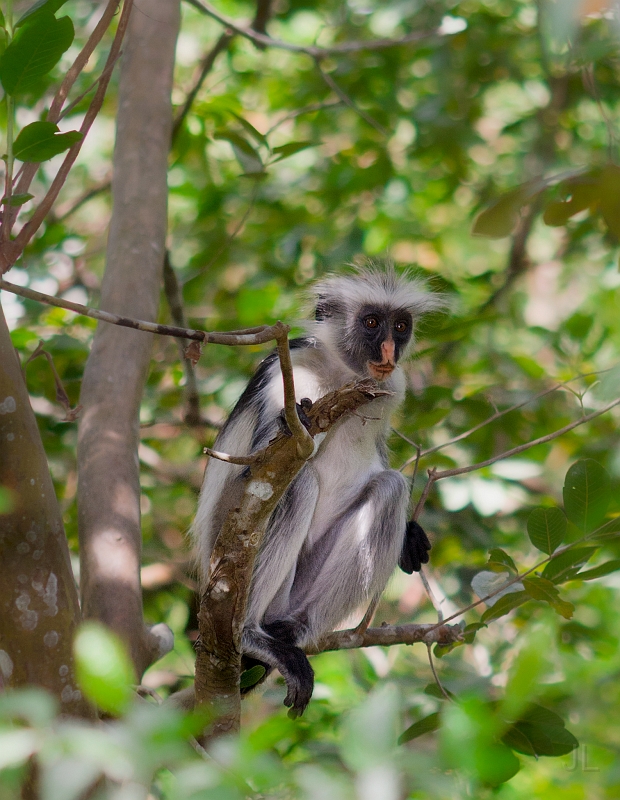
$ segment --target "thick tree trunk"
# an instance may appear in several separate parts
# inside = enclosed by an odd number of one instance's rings
[[[41,439],[18,358],[13,347],[3,313],[0,306],[0,485],[10,491],[10,507],[7,513],[0,513],[0,688],[37,685],[47,688],[59,699],[63,713],[86,716],[93,714],[76,685],[73,666],[72,641],[80,616],[77,593],[61,516]]]
[[[82,383],[83,410],[79,432],[78,457],[79,483],[78,497],[83,616],[104,621],[128,643],[138,676],[172,645],[169,637],[144,628],[139,574],[141,549],[139,469],[137,455],[139,439],[139,407],[150,362],[152,335],[100,323]],[[122,64],[113,183],[113,207],[101,301],[104,310],[147,320],[156,320],[161,287],[167,225],[167,163],[172,123],[171,96],[174,55],[180,15],[179,0],[144,0],[133,10]]]

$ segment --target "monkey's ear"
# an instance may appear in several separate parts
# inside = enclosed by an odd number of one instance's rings
[[[317,300],[317,304],[315,310],[315,321],[322,321],[331,316],[331,309],[329,304],[326,300],[325,295],[319,295]]]

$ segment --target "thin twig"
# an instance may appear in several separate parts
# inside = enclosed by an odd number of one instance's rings
[[[203,452],[210,457],[226,463],[237,465],[249,466],[257,462],[257,455],[253,454],[249,456],[235,456],[222,452],[213,450],[207,447],[203,447]]]
[[[184,102],[174,119],[172,129],[171,138],[171,142],[174,143],[191,108],[207,76],[212,69],[218,55],[227,48],[234,35],[231,31],[225,31],[220,37],[212,49],[206,54],[201,63],[199,74],[193,86],[188,93]]]
[[[343,100],[336,100],[338,101],[314,103],[289,113],[273,124],[265,133],[265,137],[267,137],[283,124],[290,120],[294,119],[306,114],[337,107],[343,105]]]
[[[420,452],[420,457],[425,457],[444,448],[463,440],[487,425],[508,414],[524,406],[560,389],[568,386],[571,382],[605,373],[610,370],[600,370],[602,371],[581,374],[543,390],[523,401],[501,411],[497,411],[485,420],[462,433],[440,444],[424,450]],[[417,450],[420,447],[395,428],[391,429],[399,436]],[[404,462],[398,470],[402,472],[412,463],[419,459],[417,455],[411,457]]]
[[[56,215],[52,210],[51,215],[57,223],[63,221],[78,210],[83,205],[95,197],[111,188],[111,178],[106,178],[105,180],[85,192],[74,200],[60,207]]]
[[[602,408],[585,416],[551,433],[511,449],[491,458],[479,463],[467,466],[436,472],[431,480],[434,482],[441,479],[469,473],[485,467],[502,460],[509,458],[533,447],[553,440],[579,426],[588,422],[605,413],[620,403],[620,399],[616,399]]]
[[[350,108],[372,127],[385,137],[389,137],[389,131],[385,128],[372,117],[362,110],[355,102],[336,82],[329,73],[325,72],[321,66],[320,60],[317,56],[315,60],[316,67],[325,82],[340,99],[344,103]]]
[[[298,45],[279,40],[239,24],[219,12],[205,0],[187,0],[187,2],[201,12],[214,19],[244,37],[249,39],[255,43],[268,47],[273,47],[299,53],[304,53],[315,59],[333,55],[385,49],[418,42],[431,37],[449,35],[440,32],[440,28],[429,31],[417,31],[410,33],[399,39],[380,39],[368,41],[355,41],[345,42],[327,47],[320,47],[313,45]]]
[[[441,603],[436,598],[427,579],[422,567],[420,567],[419,574],[421,580],[428,597],[436,612],[438,617],[438,623],[443,623],[444,621],[443,612],[441,608]]]
[[[96,93],[87,110],[79,130],[83,138],[72,146],[65,157],[47,193],[29,220],[20,231],[14,240],[4,242],[0,248],[0,275],[10,268],[21,254],[27,244],[38,229],[49,212],[67,178],[68,174],[78,156],[86,136],[102,106],[112,72],[107,67],[112,63],[116,63],[123,39],[129,23],[133,0],[125,0],[117,28]],[[20,181],[20,185],[26,176],[25,172]]]
[[[431,649],[431,645],[427,645],[427,650],[428,658],[431,670],[433,674],[436,684],[444,696],[448,701],[452,702],[452,699],[443,686],[438,676],[434,663]]]
[[[28,288],[14,285],[0,278],[0,288],[22,297],[65,309],[81,315],[96,319],[104,322],[160,335],[179,337],[203,343],[211,343],[235,346],[242,345],[260,344],[276,339],[278,335],[282,335],[283,328],[288,334],[288,327],[278,323],[273,326],[262,326],[239,331],[227,332],[208,332],[165,325],[122,316],[101,310],[97,310],[81,304],[47,295]]]
[[[371,623],[379,603],[381,597],[381,593],[377,593],[372,598],[368,608],[361,621],[354,630],[355,635],[362,635],[366,633]]]
[[[202,421],[200,410],[200,395],[193,362],[191,358],[187,357],[183,340],[177,339],[180,355],[184,368],[186,381],[185,392],[186,411],[183,416],[185,422],[191,425],[200,425]],[[186,328],[187,326],[183,304],[181,290],[176,273],[171,263],[169,250],[166,250],[164,261],[164,268],[163,272],[165,292],[173,322],[179,327]]]
[[[202,273],[207,273],[209,269],[230,245],[241,231],[253,209],[258,193],[260,181],[255,179],[248,205],[242,217],[233,230],[227,237],[225,241],[202,269]]]
[[[86,65],[92,54],[108,29],[112,20],[116,13],[120,0],[109,0],[107,5],[99,21],[84,46],[67,72],[52,102],[46,117],[47,121],[58,123],[63,105],[71,88]],[[33,179],[40,166],[40,163],[25,163],[20,178],[14,190],[13,194],[26,194]],[[15,208],[8,219],[9,234],[17,216],[19,209]],[[124,32],[124,28],[121,32],[121,40]],[[4,271],[0,266],[0,275]]]

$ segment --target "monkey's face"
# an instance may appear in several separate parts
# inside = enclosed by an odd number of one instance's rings
[[[407,310],[367,305],[358,311],[350,336],[346,337],[348,354],[347,362],[359,375],[368,375],[380,382],[388,378],[394,370],[402,353],[411,339],[413,323],[411,314]]]

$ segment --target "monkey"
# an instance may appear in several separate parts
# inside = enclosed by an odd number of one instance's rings
[[[406,572],[418,571],[429,559],[430,542],[419,523],[406,520],[410,485],[401,473],[389,468],[387,445],[391,416],[404,400],[406,380],[400,362],[413,350],[415,325],[421,315],[445,307],[444,296],[428,291],[424,282],[406,273],[400,276],[391,264],[371,263],[351,274],[330,275],[313,286],[314,320],[307,321],[305,336],[290,341],[296,400],[305,404],[360,378],[371,378],[391,394],[374,399],[356,415],[345,415],[330,430],[288,488],[269,519],[252,575],[242,641],[245,665],[261,664],[268,672],[277,667],[288,689],[284,703],[293,717],[303,713],[312,695],[315,676],[303,648],[333,629],[362,604],[382,591],[397,564]],[[282,426],[283,382],[276,351],[262,361],[216,439],[214,449],[237,455],[251,454],[266,446]],[[246,468],[210,458],[207,466],[192,531],[203,577],[207,580],[212,547],[229,511],[239,505]]]

